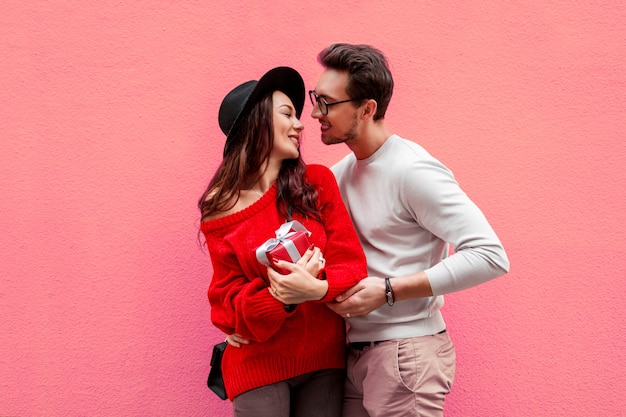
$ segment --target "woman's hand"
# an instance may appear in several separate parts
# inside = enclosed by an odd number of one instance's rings
[[[268,275],[270,282],[270,286],[269,290],[273,297],[284,304],[298,304],[307,301],[322,299],[326,294],[328,290],[328,283],[324,280],[317,279],[318,274],[323,270],[325,262],[318,247],[306,251],[302,258],[295,263],[288,262],[284,261],[274,260],[276,267],[290,272],[285,276],[268,267]]]
[[[296,263],[301,266],[314,277],[319,277],[320,272],[324,269],[326,260],[323,257],[321,251],[318,247],[313,247],[312,249],[308,249],[303,255]]]
[[[225,341],[231,346],[235,347],[236,348],[240,348],[242,344],[246,344],[246,345],[250,343],[249,340],[244,338],[238,334],[234,333],[236,334],[229,335],[227,336]]]

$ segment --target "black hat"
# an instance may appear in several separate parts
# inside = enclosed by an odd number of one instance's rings
[[[286,94],[291,100],[295,108],[297,117],[300,118],[304,104],[305,98],[305,88],[303,80],[299,73],[295,70],[289,67],[278,67],[270,70],[263,75],[258,81],[252,80],[239,85],[229,92],[223,100],[220,107],[218,117],[220,129],[227,135],[224,151],[224,156],[228,148],[232,145],[233,137],[232,133],[236,132],[238,126],[245,115],[249,113],[251,109],[265,94],[278,90]]]

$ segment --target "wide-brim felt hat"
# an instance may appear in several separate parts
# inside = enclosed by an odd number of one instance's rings
[[[253,80],[242,83],[229,92],[223,100],[219,110],[218,119],[220,128],[227,135],[224,151],[224,156],[233,144],[235,133],[244,117],[248,114],[256,103],[267,94],[278,90],[286,94],[291,100],[295,108],[297,118],[301,117],[305,99],[305,86],[301,75],[293,68],[283,66],[270,69],[258,81]]]

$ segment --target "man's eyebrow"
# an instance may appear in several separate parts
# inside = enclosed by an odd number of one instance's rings
[[[326,99],[335,100],[337,99],[331,95],[325,94],[321,93],[323,94],[316,93],[318,97]]]

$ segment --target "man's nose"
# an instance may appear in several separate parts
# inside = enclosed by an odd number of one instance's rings
[[[311,113],[311,117],[316,119],[322,116],[320,109],[318,104],[315,104],[312,109]]]

